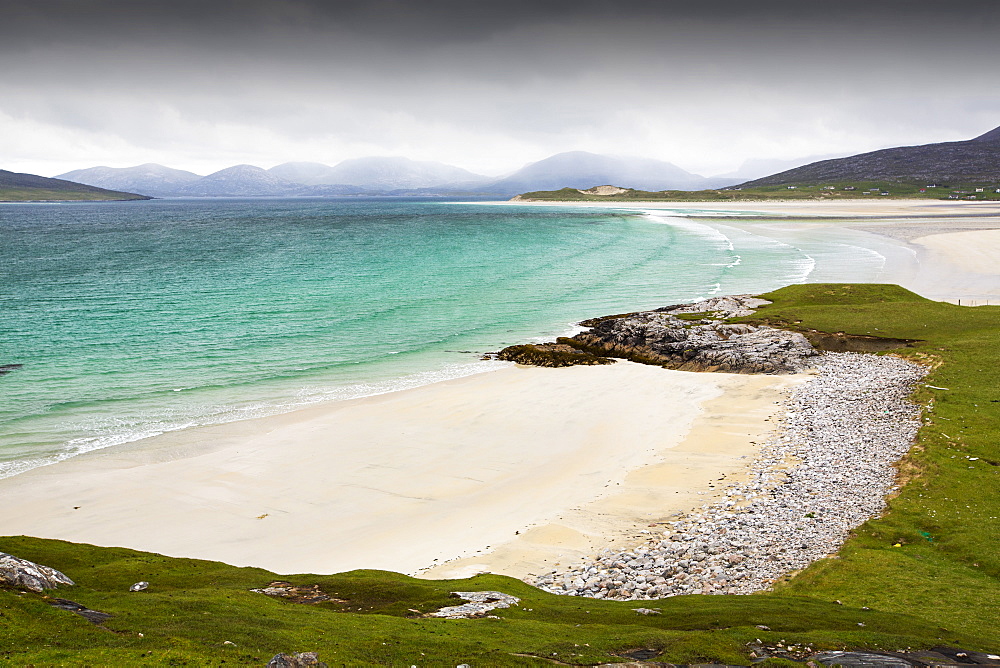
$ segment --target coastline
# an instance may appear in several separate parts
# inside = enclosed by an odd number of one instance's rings
[[[90,453],[0,481],[0,489],[11,499],[0,533],[33,535],[259,566],[283,573],[379,568],[435,578],[463,577],[483,570],[528,578],[611,547],[643,541],[647,528],[719,497],[711,482],[739,480],[772,427],[790,388],[804,376],[748,376],[679,372],[621,362],[607,367],[509,368],[382,395],[322,404],[275,416],[179,431]],[[935,219],[932,227],[911,218],[892,221],[876,216],[859,224],[854,217],[815,225],[839,224],[924,250],[922,280],[955,293],[972,271],[987,288],[998,283],[989,259],[1000,243],[999,226],[972,229]],[[963,267],[966,247],[973,242],[986,258]],[[755,224],[732,217],[728,225]]]
[[[786,241],[805,231],[842,233],[845,229],[874,236],[895,247],[901,257],[887,258],[882,282],[896,283],[930,299],[967,304],[1000,304],[1000,231],[1000,202],[985,201],[981,202],[908,200],[857,200],[837,201],[685,202],[534,202],[530,201],[483,203],[492,205],[602,208],[635,211],[668,211],[679,217],[689,217],[710,225],[719,224]]]
[[[609,491],[624,484],[629,493],[643,493],[625,482],[643,470],[654,480],[665,453],[684,441],[683,458],[702,457],[705,463],[648,483],[661,495],[694,495],[721,470],[738,471],[755,447],[742,438],[734,446],[684,440],[687,433],[702,434],[701,425],[736,430],[739,435],[767,431],[769,415],[789,377],[685,373],[625,362],[603,367],[511,368],[398,392],[314,407],[282,415],[171,433],[122,447],[96,451],[4,480],[0,486],[9,502],[0,524],[0,534],[25,534],[264,567],[279,572],[337,572],[361,567],[414,573],[451,559],[471,557],[523,532],[532,539],[556,526],[574,509],[593,504],[595,513],[617,508],[620,515],[580,515],[564,527],[598,543],[650,517],[636,518],[629,499],[615,501]],[[576,539],[556,539],[549,543],[540,563],[527,556],[509,557],[513,572],[531,572]],[[710,401],[725,394],[724,411],[708,411]],[[611,441],[628,447],[607,448]]]

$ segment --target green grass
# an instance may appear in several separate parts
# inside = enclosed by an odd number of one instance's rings
[[[102,628],[46,604],[40,595],[0,589],[0,665],[261,665],[277,652],[316,651],[331,665],[551,665],[541,657],[582,665],[623,660],[629,650],[645,647],[661,651],[658,661],[748,663],[748,644],[759,638],[766,642],[807,643],[816,648],[922,649],[941,643],[992,652],[1000,651],[1000,440],[997,435],[1000,377],[996,351],[1000,336],[1000,307],[966,308],[930,301],[892,285],[800,285],[764,295],[775,302],[746,319],[796,329],[916,339],[916,344],[894,352],[937,365],[925,382],[948,390],[918,389],[915,398],[928,408],[917,446],[900,468],[909,481],[882,517],[864,524],[836,557],[823,560],[779,584],[774,592],[748,596],[683,596],[652,602],[613,602],[549,595],[514,579],[488,575],[460,581],[427,581],[381,571],[358,571],[335,575],[276,576],[263,570],[26,537],[0,538],[0,550],[58,568],[76,580],[77,586],[48,592],[114,615]],[[502,618],[458,621],[420,618],[417,614],[455,603],[448,591],[497,589],[523,598],[522,605],[495,613]],[[277,578],[301,585],[317,585],[345,603],[297,604],[249,592]],[[644,617],[631,611],[638,606],[661,608],[662,615]],[[152,583],[147,592],[129,593],[128,586],[142,579]]]
[[[800,184],[791,189],[784,185],[747,188],[740,190],[709,190],[691,191],[675,190],[655,191],[629,190],[623,193],[605,196],[585,194],[576,189],[568,188],[552,191],[535,191],[520,195],[521,199],[543,201],[672,201],[687,202],[797,200],[884,199],[900,198],[937,200],[975,196],[977,201],[1000,201],[1000,193],[995,192],[1000,184],[961,184],[935,188],[926,188],[926,184],[916,184],[881,182],[838,182],[818,184]],[[977,187],[985,188],[982,193],[975,192]],[[843,190],[850,185],[856,190]]]
[[[62,190],[24,187],[9,187],[0,189],[0,202],[64,201],[103,201],[142,200],[149,199],[148,197],[126,193],[121,193],[113,191],[96,192],[86,191]]]
[[[890,504],[887,514],[862,526],[836,559],[819,562],[780,588],[780,592],[836,597],[847,603],[887,610],[916,612],[925,619],[993,639],[1000,638],[1000,410],[1000,367],[996,350],[1000,341],[1000,307],[967,308],[927,300],[895,286],[849,285],[806,285],[789,287],[763,297],[776,300],[749,319],[787,326],[922,340],[895,353],[938,365],[926,379],[926,384],[949,389],[919,388],[915,398],[925,407],[925,425],[902,470],[912,480]]]

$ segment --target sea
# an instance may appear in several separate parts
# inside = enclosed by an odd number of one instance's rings
[[[282,413],[311,404],[384,393],[501,368],[505,363],[481,360],[483,354],[515,343],[546,340],[573,332],[581,319],[693,301],[718,294],[756,293],[806,281],[879,281],[885,271],[886,253],[845,233],[801,232],[787,226],[764,233],[715,218],[712,209],[689,211],[537,206],[399,198],[393,199],[169,199],[134,202],[29,203],[0,205],[0,399],[0,478],[87,452],[185,428]]]

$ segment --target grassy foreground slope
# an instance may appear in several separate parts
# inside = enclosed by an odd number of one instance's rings
[[[894,650],[945,644],[996,652],[1000,647],[1000,444],[997,433],[1000,380],[996,351],[1000,336],[1000,307],[965,308],[930,301],[892,285],[818,285],[791,286],[765,296],[774,301],[751,318],[797,329],[920,339],[900,353],[936,366],[925,384],[949,389],[920,388],[916,398],[928,408],[918,444],[901,469],[908,483],[883,516],[862,526],[837,557],[823,560],[777,586],[774,592],[748,596],[683,596],[652,602],[615,602],[550,595],[511,578],[487,575],[459,581],[428,581],[380,571],[356,571],[344,574],[279,576],[257,569],[25,537],[0,538],[0,550],[60,569],[78,584],[49,593],[113,615],[102,627],[47,604],[44,596],[0,588],[0,665],[262,665],[277,652],[316,651],[329,665],[550,665],[549,660],[579,665],[625,660],[634,649],[656,650],[658,661],[748,664],[751,643],[801,643],[813,648],[867,647]],[[500,619],[446,620],[423,618],[419,615],[457,602],[449,591],[498,590],[523,598],[520,606],[494,612]],[[276,599],[248,591],[277,579],[319,588],[335,599],[312,605]],[[660,608],[663,614],[648,617],[633,612],[637,606]],[[143,579],[151,583],[147,592],[130,593],[127,587]]]

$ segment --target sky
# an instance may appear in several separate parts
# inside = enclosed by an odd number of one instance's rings
[[[0,169],[47,175],[98,165],[124,167],[151,161],[204,174],[242,162],[267,168],[286,161],[336,162],[371,155],[396,155],[457,165],[481,174],[499,175],[561,151],[578,150],[661,159],[706,176],[733,171],[746,159],[791,159],[970,138],[1000,125],[1000,1],[788,0],[728,1],[463,0],[331,2],[317,0],[0,0]]]

